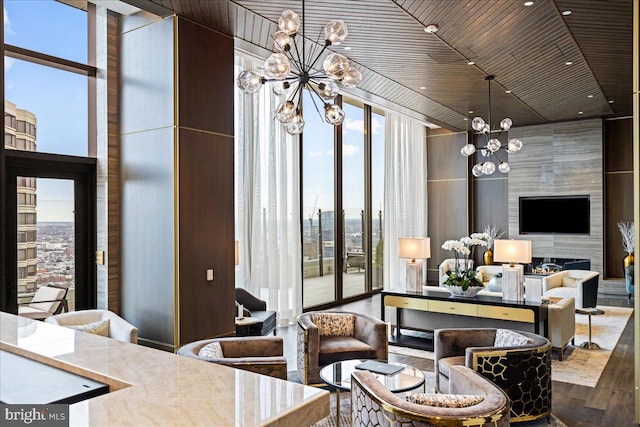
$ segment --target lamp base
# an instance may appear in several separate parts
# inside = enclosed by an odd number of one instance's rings
[[[406,290],[413,292],[422,292],[422,261],[412,261],[407,261],[406,274]]]
[[[503,294],[502,297],[503,300],[516,301],[520,302],[524,300],[524,291],[522,281],[524,275],[523,266],[519,264],[512,266],[505,264],[503,266],[502,289]]]

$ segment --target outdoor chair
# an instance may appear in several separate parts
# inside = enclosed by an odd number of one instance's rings
[[[18,315],[29,318],[38,320],[42,320],[52,315],[60,313],[68,310],[66,296],[69,288],[58,287],[45,285],[40,287],[35,293],[31,301],[23,305],[19,305],[18,310]]]

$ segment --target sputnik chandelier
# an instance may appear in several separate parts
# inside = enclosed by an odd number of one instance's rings
[[[494,173],[496,169],[496,163],[498,164],[497,169],[502,173],[508,173],[511,167],[504,157],[502,160],[499,155],[502,150],[511,154],[517,152],[522,148],[523,144],[519,139],[509,139],[507,146],[503,146],[498,138],[503,131],[508,131],[512,125],[512,120],[509,118],[504,118],[500,123],[500,130],[498,135],[492,135],[495,131],[491,131],[491,81],[494,80],[494,76],[490,75],[485,77],[488,82],[488,121],[486,122],[480,117],[475,117],[472,121],[472,128],[480,135],[479,139],[483,140],[485,145],[479,148],[482,157],[481,161],[473,166],[472,170],[472,174],[477,177],[484,175],[490,175]],[[468,143],[461,150],[461,154],[468,157],[474,154],[477,150],[473,143]]]
[[[278,20],[279,31],[272,35],[276,52],[266,59],[263,72],[251,70],[246,70],[240,73],[237,79],[237,85],[246,94],[256,93],[266,83],[273,83],[273,93],[286,99],[276,109],[275,116],[283,125],[287,133],[294,135],[302,133],[305,124],[300,106],[302,91],[305,87],[319,99],[324,111],[324,121],[337,126],[344,122],[345,114],[339,104],[331,103],[338,96],[338,81],[345,87],[354,88],[362,79],[362,74],[356,69],[351,67],[348,58],[343,55],[333,52],[329,53],[322,63],[323,73],[314,68],[327,48],[338,45],[344,41],[348,34],[347,25],[341,20],[332,20],[324,26],[325,39],[324,46],[307,62],[305,45],[304,26],[305,4],[302,0],[302,32],[298,34],[301,24],[300,15],[290,10],[283,11]],[[315,108],[322,117],[316,100],[311,96]],[[302,43],[296,42],[299,34]]]

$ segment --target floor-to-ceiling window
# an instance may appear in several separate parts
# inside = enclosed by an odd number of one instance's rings
[[[83,307],[95,304],[95,264],[92,258],[95,248],[94,210],[95,188],[78,199],[78,189],[94,185],[95,161],[86,162],[90,149],[90,80],[96,70],[90,66],[90,15],[87,11],[53,0],[3,0],[4,122],[3,160],[7,169],[6,179],[3,183],[2,213],[7,216],[3,249],[6,255],[6,266],[2,283],[1,309],[14,311],[17,303],[28,302],[40,286],[56,286],[68,289],[69,307],[75,307],[77,277],[85,288],[78,293],[83,299],[76,305]],[[79,169],[94,170],[70,176],[75,161],[80,163]],[[80,228],[85,235],[78,235],[78,221],[84,222]],[[65,162],[65,168],[56,170],[55,161],[59,165]],[[78,218],[81,211],[91,218]],[[86,203],[81,209],[76,203]],[[75,276],[79,270],[82,277]]]
[[[309,94],[304,93],[304,111],[305,125],[302,147],[303,249],[303,305],[304,309],[335,304],[367,294],[382,287],[382,212],[384,172],[384,114],[364,104],[347,98],[339,99],[346,117],[342,126],[336,128],[324,122],[314,107]]]

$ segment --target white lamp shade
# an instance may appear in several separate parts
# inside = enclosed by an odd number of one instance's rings
[[[420,259],[426,259],[430,258],[430,238],[426,237],[417,237],[413,238],[398,238],[399,246],[399,258]]]
[[[494,260],[498,262],[519,263],[530,263],[532,258],[532,242],[527,240],[495,240],[494,245]]]

